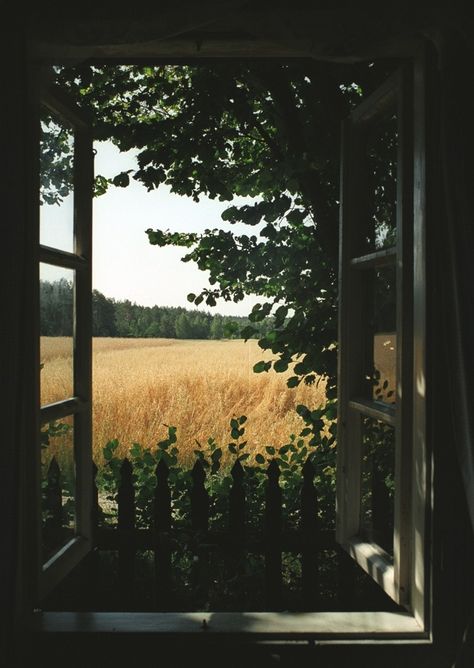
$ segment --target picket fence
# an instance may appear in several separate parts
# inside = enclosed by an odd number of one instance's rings
[[[300,560],[298,591],[300,595],[298,610],[316,610],[324,598],[319,581],[319,573],[327,550],[337,559],[337,607],[350,609],[354,589],[353,564],[335,542],[334,531],[320,529],[318,493],[314,483],[315,471],[309,457],[301,468],[299,527],[291,529],[285,527],[282,518],[283,491],[279,481],[281,471],[275,459],[267,467],[262,527],[260,531],[249,528],[247,520],[248,506],[246,496],[245,471],[240,462],[236,462],[231,470],[232,482],[228,497],[228,527],[218,530],[210,528],[210,496],[206,486],[206,470],[199,459],[191,471],[192,483],[189,490],[190,520],[186,529],[187,543],[192,536],[194,597],[204,608],[211,577],[210,566],[212,554],[219,553],[226,561],[227,577],[236,577],[244,569],[246,556],[249,552],[261,555],[264,561],[264,597],[261,610],[284,610],[282,554],[290,553]],[[154,572],[154,609],[164,611],[176,609],[173,584],[173,553],[181,549],[183,529],[173,522],[169,468],[163,459],[156,466],[156,486],[154,492],[152,519],[149,527],[136,527],[136,505],[132,463],[127,459],[123,460],[117,496],[118,513],[116,525],[108,525],[101,520],[103,513],[95,480],[97,469],[94,464],[92,514],[93,538],[96,552],[115,551],[118,555],[118,572],[117,583],[123,608],[133,607],[137,553],[147,550],[153,552]],[[44,494],[44,509],[48,512],[47,531],[49,539],[64,532],[64,495],[61,486],[61,473],[57,461],[53,457],[48,469]]]

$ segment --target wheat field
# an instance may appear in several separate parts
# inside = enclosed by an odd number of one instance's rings
[[[185,464],[191,461],[197,440],[204,444],[211,435],[222,446],[230,441],[229,422],[232,417],[245,414],[248,418],[245,437],[251,450],[258,453],[268,445],[278,446],[286,443],[291,432],[298,434],[305,424],[293,409],[300,403],[315,407],[324,402],[324,380],[309,387],[304,385],[291,389],[286,386],[286,379],[291,373],[279,374],[274,372],[255,374],[251,368],[260,359],[271,359],[271,354],[262,353],[255,340],[199,341],[167,339],[136,339],[96,338],[93,342],[93,446],[95,462],[102,464],[102,448],[109,439],[115,438],[120,441],[119,455],[125,455],[133,441],[151,448],[168,434],[165,425],[177,426],[180,461]],[[72,394],[72,340],[65,337],[43,337],[41,341],[41,404],[62,400]]]

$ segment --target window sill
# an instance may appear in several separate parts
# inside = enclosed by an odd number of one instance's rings
[[[228,637],[245,636],[250,639],[306,641],[311,640],[405,640],[428,641],[429,637],[410,614],[397,612],[326,612],[304,613],[272,612],[238,613],[215,612],[164,613],[70,612],[35,612],[29,626],[31,631],[49,634],[63,633],[102,634],[158,634],[163,637],[176,637],[181,634],[192,637]]]

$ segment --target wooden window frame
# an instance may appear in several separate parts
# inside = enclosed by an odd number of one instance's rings
[[[343,157],[341,167],[341,183],[339,319],[337,502],[336,539],[355,560],[383,589],[395,602],[405,607],[423,628],[427,621],[427,551],[425,538],[426,504],[428,489],[425,412],[425,251],[424,238],[425,218],[424,207],[420,199],[424,197],[424,134],[420,94],[413,99],[413,77],[411,67],[398,71],[354,110],[343,129]],[[366,223],[362,189],[364,185],[358,165],[363,150],[365,129],[389,108],[396,109],[398,121],[396,247],[365,254],[359,252],[361,231]],[[396,265],[397,376],[396,408],[361,397],[365,363],[360,348],[367,326],[360,306],[363,301],[363,273],[365,269],[389,265]],[[395,482],[393,559],[377,544],[369,542],[361,536],[360,517],[361,491],[361,418],[369,416],[395,428]],[[415,68],[415,77],[421,82],[418,64]]]
[[[375,612],[251,613],[183,613],[43,612],[39,609],[32,614],[26,613],[26,628],[43,635],[54,636],[58,634],[109,635],[158,635],[163,639],[192,640],[205,637],[212,643],[216,638],[269,643],[305,643],[319,641],[326,646],[344,644],[366,647],[371,643],[382,648],[387,642],[395,649],[411,653],[414,646],[428,650],[432,643],[429,616],[425,614],[430,598],[424,532],[427,510],[429,472],[425,448],[425,395],[421,390],[424,377],[425,333],[425,250],[426,170],[425,163],[426,145],[425,106],[426,85],[425,60],[417,51],[412,61],[419,88],[412,111],[418,136],[414,149],[414,177],[418,186],[414,199],[414,243],[419,245],[414,255],[414,273],[418,282],[414,295],[414,329],[418,336],[413,345],[413,369],[415,380],[419,382],[420,391],[414,393],[412,426],[418,445],[413,448],[412,465],[423,473],[412,477],[413,495],[410,509],[411,527],[410,536],[416,554],[410,563],[410,576],[416,583],[410,594],[410,606],[407,612]],[[69,549],[67,554],[59,555],[55,564],[50,564],[49,573],[42,573],[43,584],[40,598],[64,576],[83,557]],[[88,409],[90,418],[90,403],[86,409],[83,397],[76,396],[59,404],[42,408],[44,417],[62,416],[73,413],[83,415]],[[338,521],[337,534],[341,538],[341,479],[338,480]],[[366,257],[365,262],[379,262],[376,258]],[[82,484],[87,485],[91,477],[86,475]],[[68,254],[61,253],[61,257],[70,259]],[[50,251],[43,248],[44,257]],[[57,53],[54,62],[58,61]]]
[[[74,202],[73,217],[73,231],[74,251],[69,252],[39,244],[38,262],[74,270],[73,357],[73,396],[54,403],[40,406],[40,425],[69,416],[74,418],[74,441],[76,520],[75,535],[44,563],[39,563],[39,599],[45,597],[82,559],[92,548],[91,502],[92,498],[92,310],[91,306],[92,284],[92,202],[93,168],[92,135],[89,123],[60,90],[51,90],[41,95],[41,105],[58,118],[66,122],[74,134],[73,183]],[[41,519],[38,515],[38,545],[41,538]],[[41,509],[41,491],[38,485],[38,509]]]

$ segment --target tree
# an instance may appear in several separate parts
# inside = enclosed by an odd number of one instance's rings
[[[51,282],[43,280],[40,281],[40,334],[43,336],[72,336],[73,332],[73,283],[61,277],[58,281]]]
[[[231,62],[197,66],[123,67],[89,66],[59,70],[57,77],[96,118],[95,137],[101,140],[111,139],[121,150],[138,149],[138,167],[131,176],[150,190],[166,182],[174,192],[198,199],[201,194],[231,202],[235,194],[257,198],[253,203],[240,206],[231,205],[222,216],[230,225],[229,231],[207,229],[203,234],[148,230],[149,242],[158,246],[175,245],[189,249],[183,261],[192,261],[210,273],[211,289],[188,297],[196,306],[204,301],[212,308],[218,299],[237,302],[249,293],[263,297],[249,316],[251,323],[260,323],[273,312],[273,327],[259,342],[262,349],[269,349],[276,355],[273,364],[258,365],[258,370],[286,370],[291,359],[298,359],[290,385],[315,382],[315,374],[328,375],[327,395],[335,395],[335,366],[338,230],[338,170],[340,124],[364,89],[374,87],[386,73],[383,67],[354,67],[306,62],[279,64],[263,62],[250,64]],[[110,185],[127,186],[131,173],[121,173],[109,181],[99,176],[96,186],[98,195]],[[248,234],[233,234],[230,227],[240,221],[251,228]],[[252,336],[257,328],[245,327],[244,336]]]
[[[224,322],[222,316],[216,314],[212,320],[210,328],[210,338],[218,340],[224,338]]]
[[[175,325],[175,336],[180,339],[189,339],[194,338],[192,335],[193,332],[191,323],[189,318],[187,314],[183,312],[177,317]]]
[[[106,297],[97,290],[93,290],[92,295],[93,329],[93,336],[102,336],[113,337],[117,336],[117,329],[115,315],[115,306],[114,302]]]

